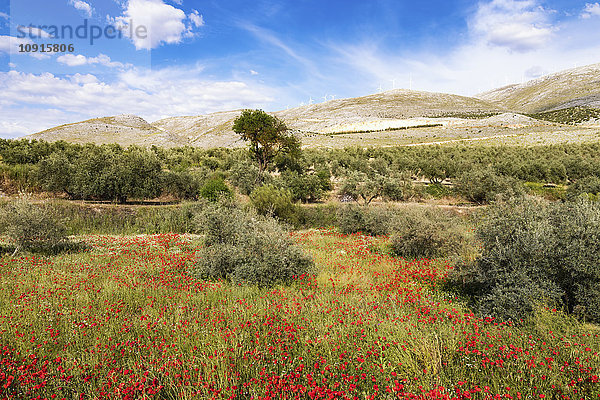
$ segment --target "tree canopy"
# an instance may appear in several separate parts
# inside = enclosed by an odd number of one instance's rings
[[[276,117],[268,114],[262,110],[244,110],[240,116],[235,119],[233,129],[245,141],[250,141],[250,152],[257,161],[259,165],[260,172],[264,172],[275,156],[282,153],[286,153],[292,156],[297,156],[300,151],[300,141],[293,135],[288,133],[288,129],[285,123]]]

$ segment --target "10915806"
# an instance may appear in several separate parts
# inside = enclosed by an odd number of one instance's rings
[[[38,52],[43,53],[49,53],[56,52],[54,53],[63,52],[70,52],[70,53],[74,52],[74,45],[72,44],[19,44],[19,52],[22,53]]]

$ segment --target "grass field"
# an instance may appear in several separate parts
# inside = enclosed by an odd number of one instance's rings
[[[599,373],[600,330],[593,326],[580,324],[553,310],[540,310],[529,324],[513,324],[474,316],[460,299],[443,289],[449,266],[442,260],[405,260],[391,258],[373,251],[379,239],[341,235],[331,230],[296,232],[293,237],[314,255],[317,267],[314,273],[299,277],[291,286],[262,289],[196,280],[189,272],[201,242],[195,237],[173,234],[129,236],[80,236],[89,246],[88,250],[49,257],[3,257],[0,262],[0,397],[12,399],[46,398],[87,399],[189,398],[288,399],[466,399],[519,398],[585,399],[600,398]]]

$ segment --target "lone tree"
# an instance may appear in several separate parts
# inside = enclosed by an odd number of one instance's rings
[[[284,122],[276,117],[272,116],[261,110],[244,110],[240,116],[235,119],[233,129],[237,134],[241,135],[242,139],[250,142],[250,152],[258,162],[259,170],[259,179],[275,156],[282,153],[286,153],[294,157],[298,156],[300,151],[300,141],[293,135],[288,133],[288,129]]]

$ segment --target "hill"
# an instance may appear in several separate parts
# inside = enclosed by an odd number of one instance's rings
[[[284,120],[291,129],[304,134],[335,134],[349,132],[378,131],[416,127],[446,125],[452,119],[485,117],[500,113],[502,109],[483,100],[448,94],[423,92],[404,90],[394,90],[383,93],[355,98],[333,100],[272,113]],[[243,145],[239,138],[231,129],[234,120],[242,110],[237,110],[197,116],[172,117],[159,120],[151,124],[139,117],[128,115],[98,118],[71,124],[63,125],[28,136],[30,138],[52,141],[63,140],[80,143],[92,142],[149,145],[157,145],[166,147],[186,145],[201,147],[234,147]]]
[[[532,114],[578,107],[600,108],[600,63],[567,70],[552,74],[521,84],[510,85],[480,94],[475,97],[515,112]]]
[[[349,145],[366,145],[370,146],[462,141],[521,135],[528,144],[535,135],[534,142],[567,140],[567,134],[574,140],[588,140],[593,137],[600,118],[600,63],[552,74],[523,84],[507,86],[472,97],[400,89],[361,97],[326,101],[271,113],[281,119],[300,136],[306,147],[339,147]],[[62,140],[79,143],[118,143],[126,146],[132,144],[170,147],[187,145],[206,148],[223,147],[239,147],[245,145],[232,130],[233,122],[242,110],[235,110],[196,116],[182,116],[166,118],[150,123],[134,115],[97,118],[56,127],[27,137],[51,141]]]
[[[28,138],[50,141],[62,140],[74,143],[88,143],[92,142],[98,144],[118,143],[125,146],[133,144],[144,146],[156,145],[161,146],[176,146],[186,144],[179,137],[150,124],[139,116],[123,114],[118,116],[98,118],[59,126],[28,136]]]

